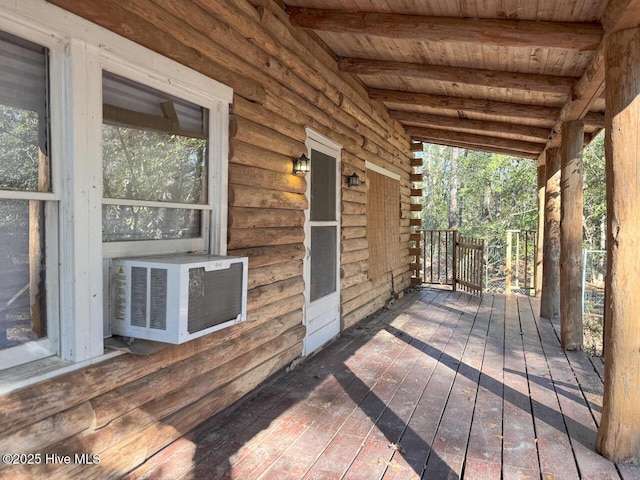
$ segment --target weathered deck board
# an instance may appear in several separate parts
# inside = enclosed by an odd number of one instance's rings
[[[467,338],[465,339],[466,330],[457,332],[454,338],[458,342],[458,347],[463,349],[459,363],[451,358],[450,368],[457,367],[456,376],[432,447],[433,451],[426,466],[423,476],[427,478],[444,478],[451,472],[461,476],[477,394],[477,390],[488,326],[487,304],[490,297],[485,297],[484,301],[478,308],[464,314],[461,322],[465,322],[465,317],[471,314],[475,317],[474,322],[470,321],[471,329]]]
[[[590,361],[583,352],[563,352],[559,345],[557,333],[550,322],[543,318],[534,318],[542,342],[542,346],[549,367],[552,383],[556,393],[572,447],[578,470],[584,473],[582,478],[619,478],[615,465],[595,453],[595,438],[600,416],[602,397],[602,382],[590,366]],[[533,300],[534,312],[537,306]]]
[[[490,298],[494,299],[492,309],[485,347],[477,398],[470,434],[465,470],[465,474],[471,478],[486,479],[500,479],[501,474],[503,431],[503,369],[505,297]]]
[[[576,462],[566,461],[574,456],[563,417],[547,359],[544,352],[535,322],[529,299],[522,297],[518,299],[518,312],[521,326],[530,392],[532,403],[540,468],[543,478],[579,479]]]
[[[532,410],[526,371],[525,354],[523,344],[521,327],[519,321],[516,297],[510,296],[506,298],[505,317],[505,351],[503,379],[504,383],[504,412],[503,466],[504,476],[517,478],[528,475],[537,479],[540,475]]]
[[[554,324],[537,316],[538,307],[536,299],[485,295],[482,300],[460,293],[426,288],[410,294],[387,311],[376,314],[279,379],[268,384],[235,410],[211,419],[130,474],[129,478],[294,479],[397,479],[466,478],[471,480],[524,478],[563,479],[640,479],[640,469],[633,466],[617,466],[594,453],[593,444],[601,407],[602,381],[590,360],[581,352],[562,352]]]

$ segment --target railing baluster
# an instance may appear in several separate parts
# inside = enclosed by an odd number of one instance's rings
[[[450,233],[449,231],[445,231],[445,256],[446,256],[444,264],[445,272],[445,283],[449,284],[448,283],[449,278],[448,274],[449,268],[448,270],[449,263],[448,265],[449,259],[449,249]]]
[[[529,288],[529,282],[528,284],[529,279],[528,275],[529,261],[528,263],[529,257],[529,250],[528,245],[529,235],[529,231],[524,231],[525,237],[525,251],[524,249],[525,254],[524,256],[525,262],[524,283],[524,287],[525,289]]]

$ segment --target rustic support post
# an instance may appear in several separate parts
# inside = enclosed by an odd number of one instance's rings
[[[537,171],[538,203],[538,221],[537,228],[536,251],[534,270],[534,280],[535,296],[540,297],[542,289],[543,255],[544,229],[545,192],[546,190],[546,164],[541,162],[538,166]],[[546,155],[542,155],[543,160]]]
[[[540,306],[540,316],[552,319],[558,318],[560,313],[560,205],[561,201],[560,192],[560,152],[558,148],[548,148],[545,154],[546,159],[545,176],[546,180],[545,195],[544,230],[542,281],[542,286]]]
[[[560,233],[560,298],[561,340],[562,348],[569,350],[581,350],[583,343],[582,298],[582,251],[583,229],[583,195],[582,190],[584,169],[582,159],[584,139],[584,125],[582,120],[564,122],[562,126],[561,155],[561,210]]]
[[[512,231],[507,229],[507,235],[506,258],[506,271],[505,288],[506,294],[511,294],[511,286],[512,268],[511,264],[512,262]]]
[[[640,224],[640,182],[636,169],[640,161],[640,135],[638,121],[640,117],[640,27],[613,33],[605,38],[606,100],[606,136],[605,140],[607,188],[607,269],[605,307],[606,324],[604,345],[606,353],[605,378],[602,418],[596,441],[597,451],[614,462],[640,462],[640,366],[638,344],[640,340],[640,324],[638,320],[640,275],[638,228]]]
[[[457,290],[457,279],[458,271],[457,260],[458,238],[458,231],[453,229],[452,234],[452,243],[453,247],[452,256],[452,290],[455,291]]]

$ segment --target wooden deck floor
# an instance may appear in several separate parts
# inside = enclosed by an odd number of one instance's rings
[[[537,299],[486,295],[480,300],[464,294],[424,288],[406,296],[387,311],[370,318],[283,377],[263,387],[256,396],[228,415],[210,419],[190,434],[161,452],[129,476],[133,478],[236,479],[449,479],[640,479],[640,468],[613,464],[594,453],[594,443],[601,412],[603,363],[598,359],[590,360],[584,353],[565,353],[559,348],[556,326],[534,314],[538,311]]]

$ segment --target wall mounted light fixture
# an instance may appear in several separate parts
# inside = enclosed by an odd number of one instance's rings
[[[310,159],[303,153],[301,156],[293,159],[293,173],[296,175],[303,175],[310,171]]]
[[[360,179],[355,171],[353,174],[347,177],[347,185],[350,187],[356,187],[360,185]]]

